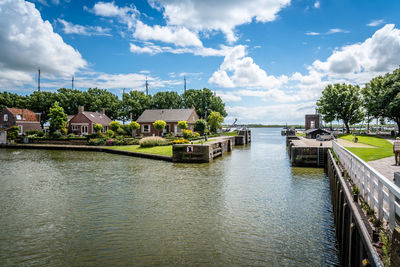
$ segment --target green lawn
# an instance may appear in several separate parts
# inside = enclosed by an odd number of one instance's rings
[[[138,145],[133,145],[129,146],[121,146],[107,147],[109,148],[119,150],[130,151],[144,153],[152,154],[156,154],[161,155],[168,156],[172,157],[172,145],[164,146],[158,146],[152,147],[142,148]]]
[[[393,145],[388,141],[382,138],[374,136],[361,135],[357,135],[358,138],[358,142],[369,145],[374,146],[374,148],[368,148],[346,147],[346,148],[353,153],[365,161],[371,161],[387,157],[393,156]],[[347,140],[352,142],[354,138],[354,135],[349,134],[347,135],[341,135],[340,138]]]
[[[296,136],[305,137],[307,136],[305,135],[307,134],[303,133],[296,132]]]

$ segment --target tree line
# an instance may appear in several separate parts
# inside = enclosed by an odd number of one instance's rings
[[[366,121],[368,126],[372,119],[388,119],[395,122],[400,130],[400,67],[392,72],[382,76],[375,77],[362,88],[358,85],[344,84],[338,84],[328,85],[322,93],[322,97],[317,102],[318,110],[323,116],[324,121],[329,122],[336,120],[342,120],[346,128],[346,132],[350,132],[349,125]]]
[[[107,116],[114,120],[128,121],[137,119],[145,109],[171,109],[190,108],[195,107],[200,118],[206,118],[214,111],[219,112],[223,117],[227,116],[225,105],[220,97],[214,95],[210,89],[205,88],[201,90],[191,89],[180,95],[174,91],[158,92],[152,96],[138,91],[132,91],[123,94],[121,99],[116,95],[104,89],[94,88],[90,88],[86,91],[72,89],[60,88],[56,92],[40,91],[36,91],[29,95],[21,95],[4,91],[0,93],[0,111],[5,107],[20,108],[25,108],[37,113],[41,113],[41,123],[42,127],[49,119],[50,108],[56,101],[67,115],[73,115],[77,113],[79,106],[84,106],[86,111],[98,111],[103,107]]]

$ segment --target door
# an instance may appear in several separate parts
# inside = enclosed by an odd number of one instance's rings
[[[88,126],[86,125],[81,126],[82,128],[82,135],[87,135],[88,133]]]

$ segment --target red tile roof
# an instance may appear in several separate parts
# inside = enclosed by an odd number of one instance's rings
[[[21,117],[22,118],[17,120],[23,120],[22,117],[22,111],[24,111],[24,120],[27,121],[39,122],[39,119],[37,115],[33,112],[27,109],[8,108],[7,108],[13,115],[16,119],[17,121],[16,115],[20,115]]]

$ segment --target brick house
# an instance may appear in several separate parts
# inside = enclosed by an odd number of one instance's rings
[[[27,109],[23,109],[11,108],[5,107],[3,111],[0,114],[0,128],[6,129],[13,126],[19,126],[20,130],[19,134],[21,135],[26,133],[26,131],[31,130],[41,130],[40,119],[40,114],[37,114]]]
[[[102,132],[106,132],[110,126],[111,120],[105,113],[104,109],[102,109],[98,112],[92,112],[84,111],[84,107],[80,106],[78,109],[78,113],[72,117],[68,118],[69,119],[68,124],[68,130],[73,133],[77,135],[86,135],[91,134],[95,132],[93,128],[95,124],[99,124],[103,126]]]
[[[138,134],[147,135],[159,135],[159,131],[153,127],[153,123],[157,120],[162,120],[166,122],[166,126],[163,131],[163,134],[172,133],[178,135],[182,132],[177,125],[179,121],[187,121],[188,125],[188,129],[193,130],[195,121],[199,119],[198,115],[195,109],[193,108],[191,109],[165,109],[149,110],[145,110],[138,119],[137,121],[140,125],[140,128]]]

